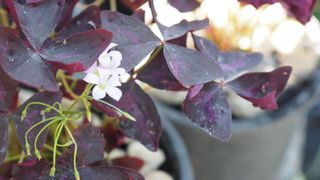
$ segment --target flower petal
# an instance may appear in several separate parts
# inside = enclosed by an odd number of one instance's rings
[[[120,60],[121,62],[122,58],[122,55],[120,51],[111,51],[107,54],[111,57],[111,60]]]
[[[107,84],[107,86],[121,86],[121,83],[118,75],[113,75],[108,79]]]
[[[108,86],[106,89],[106,93],[113,99],[117,101],[119,101],[122,95],[122,92],[119,88],[111,86]]]
[[[127,71],[123,68],[117,68],[112,70],[112,74],[113,74],[116,75],[114,74],[119,75],[127,73],[125,72]]]
[[[99,76],[100,80],[100,82],[106,82],[111,74],[111,71],[109,69],[105,68],[104,68],[100,66],[101,67],[98,67]]]
[[[107,53],[108,52],[113,48],[117,46],[118,44],[113,43],[111,42],[106,49]]]
[[[93,84],[99,84],[99,78],[96,74],[90,73],[86,75],[83,79],[85,82]]]
[[[95,86],[92,91],[93,98],[99,100],[99,99],[103,99],[106,95],[106,91],[105,91],[98,86]]]
[[[123,73],[125,74],[121,74],[119,77],[119,78],[121,82],[122,83],[126,83],[130,77],[130,74],[128,73]]]

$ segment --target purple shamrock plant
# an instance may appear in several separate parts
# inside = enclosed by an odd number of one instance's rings
[[[72,18],[73,10],[78,0],[30,0],[24,1],[6,0],[6,6],[11,15],[8,19],[12,26],[0,26],[0,160],[1,168],[6,169],[6,174],[0,174],[0,178],[22,178],[27,176],[31,178],[58,179],[70,178],[119,179],[131,179],[136,180],[145,179],[137,170],[144,162],[135,158],[125,157],[109,162],[103,156],[116,146],[123,144],[123,138],[128,137],[138,141],[151,151],[158,150],[162,130],[160,117],[152,99],[139,85],[139,80],[156,88],[176,91],[185,90],[189,92],[183,104],[183,110],[191,121],[210,135],[223,141],[229,140],[231,136],[232,112],[225,97],[224,89],[228,88],[257,107],[268,110],[278,109],[277,100],[283,91],[290,76],[291,67],[281,67],[271,72],[244,73],[259,64],[263,56],[258,53],[234,52],[220,52],[216,46],[207,39],[197,36],[193,32],[208,27],[208,19],[191,22],[184,20],[170,27],[165,26],[158,21],[156,9],[152,0],[148,2],[153,16],[153,20],[162,34],[162,38],[157,37],[144,21],[144,13],[140,8],[130,16],[115,11],[103,10],[96,6],[89,6],[78,15]],[[92,126],[92,112],[97,110],[113,119],[114,123],[97,127]],[[182,11],[190,11],[199,6],[198,1],[188,0],[169,0],[171,4]],[[21,87],[33,91],[34,95],[25,102],[18,106],[17,98]],[[186,47],[187,35],[191,33],[196,49]],[[130,166],[122,167],[118,165],[130,164],[125,161],[132,161]],[[138,68],[136,67],[146,58],[146,62]],[[65,99],[69,99],[71,103],[63,103]]]

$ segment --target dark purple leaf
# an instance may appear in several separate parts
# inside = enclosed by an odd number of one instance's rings
[[[154,87],[160,89],[173,90],[180,91],[178,90],[183,90],[185,89],[176,79],[172,74],[168,67],[163,54],[163,51],[161,51],[158,56],[154,59],[139,72],[137,78],[138,79]]]
[[[18,85],[16,81],[12,79],[5,73],[1,67],[0,68],[0,112],[7,112],[9,111],[14,99],[14,98],[18,91]]]
[[[0,164],[2,164],[2,163],[5,158],[7,151],[9,140],[8,127],[9,129],[9,121],[6,115],[0,114]]]
[[[199,7],[200,5],[198,1],[196,0],[169,0],[169,2],[172,6],[176,8],[180,11],[182,12],[186,12],[191,11]]]
[[[123,59],[120,66],[124,68],[128,72],[134,68],[137,65],[151,52],[159,45],[160,45],[160,43],[156,41],[150,41],[148,42],[144,42],[136,44],[124,45],[115,47],[115,50],[117,50],[121,52]]]
[[[0,162],[0,180],[6,180],[10,179],[12,175],[11,176],[12,172],[11,172],[13,168],[16,164],[15,163],[11,161],[11,162],[2,163],[2,165]]]
[[[93,126],[89,124],[85,124],[73,132],[73,135],[76,141],[78,147],[77,156],[77,163],[80,165],[86,165],[102,160],[104,156],[104,149],[106,145],[106,143],[104,137],[99,128],[93,127]],[[71,149],[70,147],[60,158],[66,159],[70,159],[70,163],[73,159],[74,147],[73,145]]]
[[[111,180],[144,180],[144,177],[136,171],[131,169],[119,167],[105,166],[89,166],[87,167],[79,167],[78,169],[80,176],[81,179],[89,179],[98,180],[102,179]],[[49,169],[51,168],[48,168],[42,172],[42,177],[41,175],[40,179],[45,180],[63,179],[74,180],[73,168],[68,167],[64,161],[64,164],[58,164],[56,173],[54,177],[49,176]],[[61,165],[65,165],[62,168]]]
[[[248,53],[242,52],[238,51],[240,52],[226,52],[220,53],[220,57],[217,59],[220,66],[223,70],[224,74],[224,78],[227,79],[233,78],[234,76],[246,70],[248,70],[254,67],[259,64],[262,60],[263,58],[262,54],[258,53]]]
[[[51,34],[54,30],[60,18],[60,15],[64,4],[64,0],[47,0],[39,3],[27,4],[20,4],[13,0],[14,9],[10,9],[12,13],[16,13],[18,22],[16,22],[19,26],[31,44],[35,49],[39,49],[43,43]]]
[[[95,30],[92,30],[76,34],[66,39],[60,41],[48,47],[44,47],[41,54],[46,60],[63,64],[69,66],[65,69],[70,72],[81,71],[87,69],[96,61],[99,56],[105,49],[110,43],[112,38],[112,34],[104,29],[99,29]]]
[[[121,4],[122,4],[126,7],[132,10],[134,10],[138,8],[148,0],[120,0]]]
[[[134,11],[132,15],[130,15],[138,19],[142,22],[146,21],[145,20],[145,11],[141,9],[136,9],[138,10]]]
[[[245,74],[236,79],[232,81],[225,84],[237,93],[237,94],[251,102],[255,106],[257,106],[263,109],[269,110],[273,110],[278,108],[276,101],[281,94],[284,89],[292,71],[292,67],[286,66],[277,69],[271,72],[263,73],[251,73]]]
[[[124,67],[128,72],[134,67],[153,50],[160,45],[160,41],[146,25],[138,19],[134,17],[125,15],[120,13],[108,11],[102,11],[101,15],[102,27],[112,32],[113,34],[113,38],[112,42],[113,42],[119,45],[117,48],[122,54],[123,58],[122,62],[121,67]]]
[[[54,76],[47,64],[43,61],[39,54],[31,49],[26,47],[15,32],[11,29],[0,26],[0,57],[1,61],[0,62],[3,69],[10,77],[20,82],[33,87],[39,87],[49,91],[58,91]]]
[[[119,45],[119,46],[124,45],[137,44],[150,41],[161,42],[146,25],[138,19],[134,17],[125,15],[117,12],[107,11],[102,11],[101,14],[102,27],[112,32],[113,34],[113,42]]]
[[[195,45],[195,47],[200,51],[210,57],[210,59],[217,60],[219,57],[220,53],[218,48],[214,43],[210,41],[205,38],[197,36],[193,34],[192,35]]]
[[[310,20],[312,15],[313,9],[315,6],[316,0],[283,0],[286,4],[285,6],[291,15],[292,15],[298,20],[302,23],[305,24]]]
[[[165,58],[170,70],[175,77],[183,86],[188,87],[192,85],[201,84],[217,79],[222,77],[223,73],[219,65],[210,59],[205,55],[197,51],[185,48],[175,45],[168,43],[164,45],[164,54]]]
[[[167,41],[175,39],[181,37],[187,33],[191,31],[194,31],[202,29],[208,26],[208,19],[204,19],[206,20],[187,22],[189,21],[183,20],[177,24],[174,25],[170,27],[167,27],[161,24],[160,22],[156,21],[161,32],[163,36],[165,41]]]
[[[152,100],[136,83],[132,81],[125,84],[121,88],[123,95],[119,101],[115,101],[108,97],[103,100],[110,103],[133,116],[137,120],[135,121],[129,120],[124,118],[120,121],[119,126],[122,131],[128,136],[140,142],[152,151],[156,151],[159,145],[159,141],[161,133],[161,122],[156,108]],[[109,107],[93,101],[93,104],[98,108],[106,113],[110,114],[114,110]]]
[[[12,115],[17,134],[21,147],[25,150],[25,136],[26,132],[29,129],[38,122],[42,120],[43,120],[43,116],[41,115],[41,111],[45,109],[46,107],[38,105],[34,105],[29,108],[28,107],[27,115],[23,121],[21,121],[21,116],[23,111],[28,104],[32,102],[40,102],[52,105],[57,102],[61,102],[62,97],[62,93],[58,92],[40,92],[34,95],[17,109],[15,113]],[[34,151],[33,145],[36,137],[40,129],[47,123],[43,123],[43,124],[33,129],[28,135],[28,142],[30,145],[30,152],[33,153]],[[45,143],[47,135],[48,130],[45,130],[40,136],[37,145],[38,149],[40,150],[44,143]],[[47,119],[56,115],[56,111],[51,111],[45,114]]]
[[[157,19],[157,15],[153,0],[149,0],[149,6],[150,6],[153,18],[162,34],[165,41],[167,41],[178,38],[182,36],[191,31],[194,31],[202,29],[208,26],[209,22],[208,19],[203,20],[199,21],[195,21],[189,22],[185,20],[183,20],[180,22],[170,27],[167,27],[160,23]]]
[[[63,40],[71,36],[76,34],[94,29],[100,28],[101,26],[100,11],[99,7],[95,6],[90,6],[80,14],[76,17],[69,23],[62,28],[57,34],[57,39],[62,40]]]
[[[228,79],[232,78],[236,75],[246,70],[248,70],[254,67],[259,64],[262,60],[263,56],[259,53],[255,53],[235,52],[224,52],[220,53],[218,49],[214,43],[204,38],[194,35],[193,36],[196,48],[206,55],[211,59],[219,64],[222,69],[224,73],[224,79]]]
[[[113,159],[112,162],[113,165],[118,166],[124,167],[136,170],[137,171],[138,171],[143,167],[144,163],[144,161],[135,157],[125,156],[123,157],[121,157]]]
[[[112,121],[108,121],[103,125],[102,130],[102,134],[103,134],[106,141],[106,144],[105,149],[107,152],[111,152],[111,150],[124,144],[125,142],[125,136],[122,131],[118,128],[118,124],[116,120]]]
[[[59,32],[60,29],[71,21],[74,8],[78,2],[80,0],[65,0],[65,2],[63,6],[63,9],[62,9],[60,21],[56,28],[56,30],[58,30]]]
[[[198,93],[193,93],[192,88],[183,104],[183,109],[192,122],[198,126],[207,133],[216,138],[223,141],[228,141],[231,136],[231,127],[232,121],[231,110],[225,98],[222,87],[218,84],[214,82],[211,82],[204,85],[200,91],[197,86],[194,87]]]
[[[30,160],[32,161],[27,161],[17,165],[12,169],[12,178],[16,180],[22,180],[37,179],[41,174],[43,167],[45,167],[46,163],[44,160],[39,161],[35,160]]]
[[[251,4],[255,7],[258,8],[263,5],[266,4],[272,4],[280,1],[282,0],[239,0],[239,1]]]

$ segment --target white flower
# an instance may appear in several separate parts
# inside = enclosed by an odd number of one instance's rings
[[[85,71],[86,75],[83,80],[87,82],[95,85],[92,91],[93,99],[102,99],[108,94],[112,98],[117,101],[121,99],[122,94],[121,90],[117,87],[121,87],[121,83],[125,83],[131,76],[126,72],[124,68],[119,67],[121,63],[122,59],[122,55],[119,51],[111,50],[117,44],[111,43],[104,51],[99,57],[97,61],[87,70]]]

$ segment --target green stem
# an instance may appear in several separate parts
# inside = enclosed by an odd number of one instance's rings
[[[43,132],[43,131],[49,127],[51,125],[56,122],[62,120],[59,118],[54,120],[53,120],[47,124],[40,130],[35,139],[34,144],[34,148],[35,154],[40,161],[41,157],[41,156],[37,148],[37,142],[40,136]]]
[[[43,106],[49,108],[50,108],[55,111],[63,117],[64,117],[64,114],[60,111],[54,107],[50,105],[40,102],[32,102],[28,104],[25,108],[23,112],[24,113],[25,111],[25,115],[28,110],[30,106],[34,105],[38,105]]]
[[[74,93],[68,83],[63,72],[64,71],[59,70],[57,73],[57,78],[60,79],[64,87],[67,92],[68,93],[69,93],[71,97],[75,99],[79,98],[79,96]]]
[[[77,161],[76,163],[77,159],[77,153],[78,147],[76,142],[71,132],[67,126],[65,126],[65,128],[74,144],[74,157],[73,162],[74,170],[74,174],[77,180],[80,180],[80,176],[77,169]]]
[[[21,154],[19,155],[17,155],[6,158],[3,162],[3,164],[9,162],[13,161],[17,161],[20,160],[21,156]]]
[[[110,107],[113,108],[123,115],[125,117],[129,119],[129,120],[136,121],[136,120],[133,116],[126,112],[111,104],[107,102],[100,100],[96,100],[95,98],[95,101],[97,101]],[[93,100],[93,97],[89,96],[88,97],[89,100]]]
[[[53,163],[52,167],[50,171],[50,176],[54,176],[56,168],[55,169],[56,165],[56,161],[57,151],[57,146],[59,138],[63,128],[66,121],[67,120],[65,120],[61,122],[58,126],[54,134],[55,134],[54,136],[54,140],[53,155]]]
[[[25,153],[22,151],[19,158],[18,163],[19,164],[21,164],[23,161],[25,157]]]
[[[37,123],[27,130],[26,134],[25,135],[25,147],[27,152],[27,156],[30,156],[31,155],[30,151],[30,147],[28,141],[28,134],[35,128],[43,123],[50,121],[55,119],[57,117],[50,117],[52,118],[48,118],[41,121]]]
[[[45,148],[53,152],[54,150],[55,149],[51,146],[47,144],[44,144],[44,148]],[[57,150],[57,152],[56,153],[60,156],[62,153],[61,152]]]

